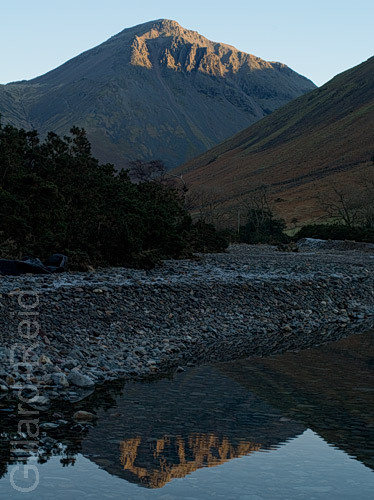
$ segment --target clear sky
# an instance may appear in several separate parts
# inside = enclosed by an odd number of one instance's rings
[[[212,40],[229,44],[267,60],[282,62],[321,85],[337,74],[361,62],[374,55],[374,0],[216,0],[130,0],[20,0],[14,1],[0,0],[0,42],[1,46],[0,83],[32,78],[47,72],[82,52],[99,44],[127,27],[156,19],[165,18],[176,20],[186,28],[195,30]]]

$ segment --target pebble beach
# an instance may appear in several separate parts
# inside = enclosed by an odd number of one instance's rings
[[[0,276],[0,394],[20,393],[30,398],[29,405],[39,410],[47,409],[55,398],[73,403],[82,400],[94,391],[96,386],[118,379],[139,379],[180,371],[197,364],[231,360],[252,356],[262,356],[315,346],[344,337],[349,334],[367,331],[374,325],[374,254],[371,248],[302,245],[299,252],[281,252],[271,246],[232,245],[226,253],[199,255],[189,260],[167,261],[150,271],[121,268],[98,269],[88,273],[69,272],[65,274],[12,277]]]

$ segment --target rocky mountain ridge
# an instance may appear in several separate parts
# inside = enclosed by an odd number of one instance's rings
[[[97,47],[85,52],[46,74],[29,81],[16,82],[0,86],[0,112],[3,122],[27,129],[38,129],[44,136],[49,130],[65,135],[73,125],[86,128],[94,153],[102,161],[111,161],[121,168],[130,160],[138,158],[145,160],[161,159],[170,167],[176,166],[217,144],[295,98],[315,88],[314,83],[280,63],[268,62],[227,45],[210,41],[196,32],[183,28],[175,21],[157,20],[124,30]]]

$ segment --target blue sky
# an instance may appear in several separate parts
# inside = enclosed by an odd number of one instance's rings
[[[361,62],[374,55],[374,36],[373,32],[374,0],[339,1],[335,0],[227,0],[223,1],[199,0],[143,0],[138,2],[125,0],[63,0],[59,2],[52,0],[18,0],[14,2],[2,2],[0,14],[0,42],[1,46],[0,83],[32,78],[50,70],[82,52],[97,45],[125,28],[151,20],[163,18],[174,19],[187,28],[195,30],[215,41],[224,42],[268,60],[282,62],[321,85],[337,74]]]

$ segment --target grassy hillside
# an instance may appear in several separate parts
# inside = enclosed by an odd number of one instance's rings
[[[320,208],[316,195],[326,195],[333,186],[341,187],[359,180],[370,165],[374,152],[374,57],[360,65],[339,75],[323,86],[295,100],[223,143],[182,166],[176,172],[183,175],[191,189],[203,189],[214,192],[223,204],[233,206],[256,186],[263,184],[271,186],[273,198],[277,200],[278,212],[289,220],[295,217],[306,222],[320,216]]]

